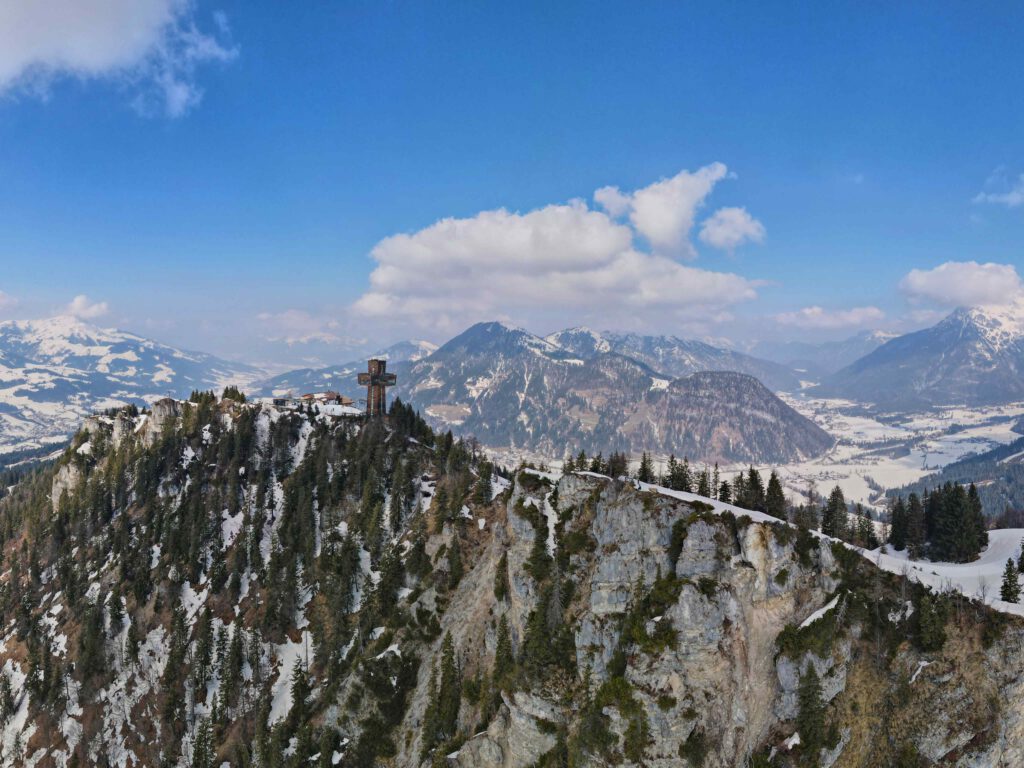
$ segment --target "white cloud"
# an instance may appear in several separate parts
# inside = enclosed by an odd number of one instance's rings
[[[715,248],[731,252],[744,243],[749,242],[762,243],[765,236],[765,227],[747,212],[745,208],[737,207],[727,207],[718,210],[702,224],[699,236],[701,241]]]
[[[1004,169],[998,168],[989,178],[984,185],[990,190],[977,193],[973,200],[974,203],[986,203],[1003,205],[1010,208],[1017,207],[1024,205],[1024,174],[1019,175],[1016,179],[1011,180],[1007,178]],[[997,191],[992,191],[993,186],[1001,188]]]
[[[615,219],[628,213],[632,226],[648,241],[656,252],[667,255],[692,257],[696,255],[688,238],[698,210],[717,183],[728,176],[728,169],[724,164],[715,162],[692,173],[684,170],[671,178],[661,180],[631,193],[623,193],[616,186],[603,187],[595,192],[594,199]]]
[[[575,321],[589,314],[595,321],[633,325],[639,320],[658,320],[663,324],[697,318],[704,320],[727,316],[727,307],[756,297],[757,283],[735,274],[709,271],[682,265],[662,255],[637,250],[632,228],[578,200],[518,214],[502,209],[482,212],[468,219],[446,218],[418,232],[387,237],[370,252],[377,265],[370,277],[370,289],[351,308],[356,315],[388,321],[411,320],[422,326],[450,332],[478,319],[528,317],[533,324],[540,318]],[[616,198],[607,189],[600,194],[605,206],[614,207]]]
[[[142,113],[179,117],[198,104],[203,94],[195,79],[197,66],[208,61],[228,61],[237,56],[237,49],[231,45],[224,16],[215,15],[215,34],[199,30],[193,0],[5,0],[0,3],[0,94],[22,91],[45,97],[56,80],[66,77],[82,79],[112,79],[134,90],[133,106]]]
[[[946,306],[973,306],[991,304],[1004,304],[1014,300],[1024,292],[1024,285],[1014,266],[1009,264],[967,262],[947,262],[930,270],[914,269],[901,280],[899,287],[912,301],[925,300]]]
[[[885,313],[879,308],[872,306],[857,307],[843,310],[828,310],[818,306],[809,306],[793,312],[782,313],[775,316],[776,321],[781,324],[805,329],[822,330],[833,330],[872,327],[884,319]]]
[[[0,289],[0,311],[10,309],[14,307],[18,304],[18,299],[5,292]]]
[[[74,299],[66,306],[65,311],[68,314],[81,319],[95,319],[107,314],[110,311],[107,302],[91,302],[85,294],[81,294],[74,297]]]
[[[301,309],[288,309],[277,313],[263,312],[256,317],[264,326],[266,330],[265,340],[273,342],[283,342],[289,345],[320,343],[336,345],[352,346],[364,343],[364,339],[355,339],[340,333],[341,325],[336,319],[319,317]]]

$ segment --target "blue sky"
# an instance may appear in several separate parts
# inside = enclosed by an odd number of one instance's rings
[[[541,332],[576,323],[731,339],[843,337],[866,327],[917,328],[962,301],[1003,301],[1019,290],[1024,211],[1022,138],[1024,50],[1016,38],[1024,8],[1008,4],[748,4],[215,3],[174,0],[15,0],[0,16],[0,313],[9,318],[59,312],[79,295],[74,311],[97,323],[126,327],[173,343],[233,356],[285,362],[344,360],[349,350],[406,337],[444,338],[471,321],[501,317]],[[706,222],[724,208],[720,237],[701,237]],[[594,199],[596,189],[617,187],[612,209]],[[33,13],[67,21],[39,25]]]

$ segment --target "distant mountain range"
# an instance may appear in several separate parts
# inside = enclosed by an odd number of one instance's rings
[[[357,373],[366,369],[366,357],[358,360],[326,367],[296,369],[258,382],[253,390],[255,396],[275,396],[291,394],[297,396],[304,393],[322,391],[336,391],[355,397],[366,392],[357,387],[355,378]],[[399,363],[419,360],[437,350],[437,345],[426,341],[401,341],[370,356],[388,360],[392,367]]]
[[[476,436],[486,444],[560,456],[568,450],[646,450],[728,462],[784,462],[815,455],[831,446],[831,438],[772,394],[806,387],[808,380],[824,377],[811,394],[845,398],[891,410],[912,410],[941,405],[983,405],[1024,400],[1024,301],[1013,306],[959,309],[931,328],[891,339],[877,332],[823,345],[763,345],[757,349],[776,358],[772,361],[692,340],[571,328],[543,337],[500,323],[479,323],[440,347],[421,341],[402,342],[380,351],[400,378],[394,393],[420,407],[433,424]],[[164,395],[185,396],[193,389],[217,389],[234,382],[256,396],[333,389],[360,399],[364,394],[355,381],[366,359],[329,367],[300,369],[269,378],[255,367],[178,349],[130,333],[98,328],[71,317],[0,323],[0,448],[29,448],[67,436],[90,412],[126,401],[149,402]]]
[[[419,408],[433,424],[476,436],[484,445],[524,449],[558,457],[570,452],[617,449],[636,454],[644,450],[718,462],[785,462],[820,454],[833,444],[832,438],[808,419],[795,412],[752,375],[725,371],[699,371],[680,376],[664,370],[684,371],[720,357],[714,348],[682,341],[674,349],[672,338],[611,337],[578,328],[543,338],[501,323],[483,323],[473,326],[423,359],[399,364],[397,394]],[[644,360],[626,354],[637,349]],[[655,369],[647,360],[666,368]]]
[[[906,410],[939,405],[987,405],[1024,400],[1024,298],[1010,306],[958,309],[933,327],[894,338],[827,378],[815,393],[843,397],[889,409]]]
[[[100,328],[67,316],[36,320],[0,322],[0,446],[30,447],[75,433],[84,417],[94,411],[126,402],[146,403],[168,394],[185,397],[193,389],[219,389],[228,383],[247,384],[262,374],[259,369],[201,353],[181,350],[126,332]]]
[[[862,332],[843,340],[814,343],[797,341],[779,342],[761,342],[753,348],[753,352],[760,357],[780,364],[796,372],[804,380],[819,379],[835,372],[872,352],[883,344],[899,335],[892,332],[876,330]]]
[[[683,339],[673,336],[646,336],[635,334],[623,334],[605,331],[598,333],[586,328],[573,328],[549,335],[544,339],[560,349],[586,360],[603,353],[617,353],[643,363],[661,374],[676,377],[704,371],[732,371],[752,375],[773,391],[793,391],[800,388],[800,380],[791,367],[730,350],[720,348],[700,341]]]

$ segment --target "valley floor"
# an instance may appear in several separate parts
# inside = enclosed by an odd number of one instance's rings
[[[817,423],[837,439],[836,445],[822,457],[776,467],[788,493],[804,497],[812,483],[819,494],[825,495],[838,484],[847,500],[881,508],[884,504],[884,492],[913,482],[973,453],[980,453],[1021,438],[1012,428],[1024,415],[1024,403],[978,408],[943,408],[914,413],[878,414],[866,406],[851,401],[782,395],[789,405]],[[774,467],[760,467],[769,471]]]

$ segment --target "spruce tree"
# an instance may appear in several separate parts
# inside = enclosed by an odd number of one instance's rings
[[[459,538],[457,533],[453,533],[447,552],[448,578],[448,588],[453,590],[463,576],[463,569],[461,557],[461,551]]]
[[[919,496],[915,493],[911,493],[908,497],[907,506],[907,530],[906,537],[908,553],[912,559],[918,559],[923,556],[926,540],[927,531],[924,507]]]
[[[640,482],[647,483],[653,483],[655,479],[652,460],[646,451],[643,451],[638,471],[637,478]]]
[[[903,550],[907,548],[908,528],[908,518],[906,506],[902,497],[898,496],[894,500],[890,500],[891,505],[890,510],[890,529],[888,542],[893,549],[897,551]]]
[[[1004,571],[1000,594],[1000,599],[1009,603],[1018,603],[1020,599],[1021,589],[1018,577],[1018,571],[1011,557],[1007,561]]]
[[[496,569],[493,588],[495,599],[499,601],[503,601],[509,596],[510,586],[508,575],[508,559],[507,552],[503,552]]]
[[[442,644],[440,676],[438,694],[438,730],[442,741],[447,741],[456,735],[458,723],[458,718],[461,702],[462,685],[461,674],[455,655],[454,646],[450,634],[446,634]]]
[[[786,501],[783,489],[780,481],[776,472],[772,470],[769,480],[765,497],[765,510],[767,514],[782,520],[787,520],[786,507]]]
[[[848,536],[847,505],[841,488],[837,485],[833,488],[822,514],[821,531],[825,535],[840,539],[844,539]]]
[[[504,613],[499,622],[493,672],[493,679],[496,687],[503,688],[507,686],[515,664],[514,655],[507,617]]]
[[[802,749],[810,761],[809,765],[816,765],[819,752],[824,745],[826,733],[825,710],[820,680],[813,663],[808,663],[807,669],[801,676],[797,693],[798,707],[796,726],[800,736]]]

